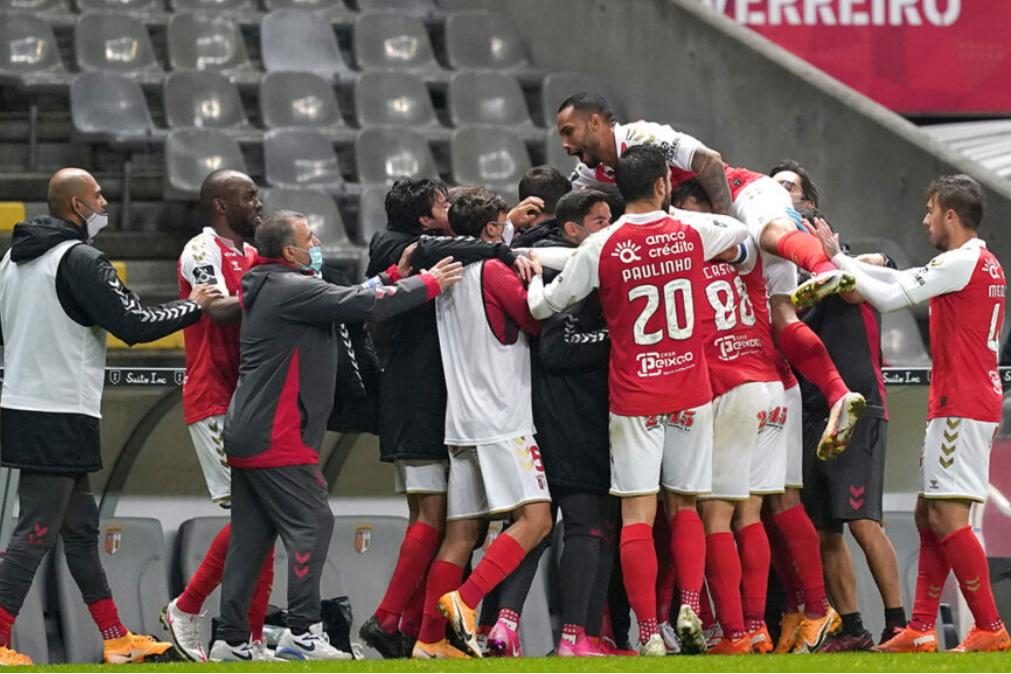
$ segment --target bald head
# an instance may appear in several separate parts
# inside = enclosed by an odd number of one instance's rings
[[[258,188],[250,177],[244,173],[230,169],[219,169],[209,174],[202,183],[200,193],[200,208],[209,225],[213,226],[221,235],[237,234],[247,240],[252,240],[261,218],[262,204],[258,197]]]
[[[107,209],[107,203],[95,178],[85,170],[77,168],[65,168],[56,172],[51,178],[48,185],[47,199],[50,215],[82,225],[88,214],[93,212],[104,213]]]

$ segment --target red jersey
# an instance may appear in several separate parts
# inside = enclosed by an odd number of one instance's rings
[[[184,329],[186,368],[182,399],[185,423],[191,424],[211,416],[226,414],[238,378],[240,321],[226,325],[215,325],[206,314],[200,321]],[[241,251],[235,248],[232,241],[218,236],[212,228],[207,227],[187,243],[178,261],[177,273],[181,297],[188,297],[195,284],[216,285],[224,297],[238,296],[242,276],[251,265],[256,255],[256,250],[247,243]]]
[[[923,269],[927,275],[941,273],[952,276],[952,284],[961,284],[957,290],[931,297],[929,304],[929,331],[933,359],[928,408],[928,419],[939,417],[961,417],[990,422],[1001,422],[1002,388],[998,370],[999,337],[1004,322],[1006,282],[1001,265],[980,239],[972,239],[961,247],[938,256]]]
[[[705,301],[699,303],[697,314],[714,398],[744,383],[780,381],[780,376],[774,359],[769,356],[774,352],[766,286],[760,256],[752,245],[749,259],[737,266],[724,262],[708,262],[703,267]]]
[[[613,412],[627,417],[665,414],[697,407],[711,401],[712,395],[699,327],[698,308],[705,300],[704,262],[745,239],[744,225],[729,217],[679,211],[676,218],[660,211],[638,214],[626,214],[618,222],[586,239],[553,282],[544,288],[536,279],[527,293],[533,316],[540,318],[562,310],[599,288],[599,297],[612,344],[609,369],[610,405]]]

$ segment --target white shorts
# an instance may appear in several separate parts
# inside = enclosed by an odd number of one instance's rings
[[[785,406],[787,415],[781,435],[785,447],[786,467],[785,487],[799,489],[803,488],[803,441],[802,418],[802,400],[799,385],[795,385],[784,391]]]
[[[964,418],[942,417],[929,420],[926,427],[925,439],[920,458],[920,494],[926,498],[955,498],[984,502],[988,495],[989,465],[991,446],[999,424]]]
[[[771,393],[769,384],[762,382],[748,382],[732,388],[713,400],[712,492],[706,498],[726,500],[744,500],[750,496],[750,477],[748,471],[742,470],[743,466],[754,465],[754,456],[757,452],[761,422],[767,413]]]
[[[395,464],[395,489],[396,493],[413,494],[445,494],[447,490],[449,465],[446,460],[396,460]]]
[[[768,382],[765,415],[759,431],[757,447],[751,458],[749,489],[752,494],[761,495],[781,493],[784,491],[787,472],[787,441],[785,435],[791,412],[788,410],[782,382]]]
[[[484,445],[464,447],[449,447],[450,456],[447,501],[447,520],[471,519],[491,515],[506,514],[527,503],[551,500],[543,465],[538,447],[531,436],[522,436],[517,438]]]
[[[732,205],[731,214],[746,225],[756,242],[760,241],[761,234],[766,225],[775,220],[784,219],[797,223],[799,219],[789,194],[781,185],[769,177],[763,176],[746,186],[739,192]],[[790,261],[762,250],[762,259],[765,276],[770,295],[790,294],[798,285],[798,274],[796,265]]]
[[[610,415],[611,463],[611,494],[622,497],[657,493],[662,485],[665,490],[686,494],[705,494],[711,492],[712,476],[713,411],[712,402],[698,407],[666,415],[632,416]]]
[[[231,475],[223,445],[224,415],[215,415],[187,425],[212,501],[224,508],[230,507],[231,491]]]

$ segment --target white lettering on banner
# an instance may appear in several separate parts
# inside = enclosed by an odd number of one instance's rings
[[[961,16],[962,0],[732,0],[700,0],[708,7],[723,14],[728,14],[739,23],[756,26],[772,25],[803,26],[929,26],[944,27],[953,25]]]

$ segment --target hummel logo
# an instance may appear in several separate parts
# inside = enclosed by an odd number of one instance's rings
[[[928,596],[933,599],[939,598],[941,593],[941,586],[933,585],[928,586]]]
[[[942,457],[939,457],[939,462],[942,467],[946,469],[950,468],[954,461],[954,458],[946,459]]]
[[[941,451],[945,456],[949,456],[956,450],[955,446],[948,446],[942,443],[941,447]]]
[[[980,588],[980,577],[978,576],[974,578],[966,581],[965,585],[966,589],[972,592],[977,592]]]
[[[961,423],[961,418],[947,418],[946,422],[948,427],[951,429],[956,429]]]
[[[641,261],[641,257],[637,254],[642,247],[630,241],[622,241],[617,244],[611,254],[619,259],[623,264],[630,264],[633,262]]]

